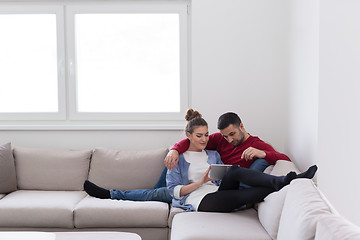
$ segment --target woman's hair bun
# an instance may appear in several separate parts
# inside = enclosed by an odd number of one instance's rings
[[[192,109],[188,109],[185,117],[185,120],[189,121],[194,118],[199,117],[201,118],[202,116],[199,112]]]

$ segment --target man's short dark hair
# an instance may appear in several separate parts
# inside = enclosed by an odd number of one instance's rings
[[[226,128],[231,124],[235,125],[236,126],[240,126],[241,120],[239,116],[235,113],[231,112],[226,112],[228,113],[225,113],[219,117],[217,126],[219,130],[225,129]]]

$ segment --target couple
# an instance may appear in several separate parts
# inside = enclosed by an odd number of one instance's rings
[[[145,201],[155,201],[172,202],[173,206],[180,207],[189,211],[230,212],[245,205],[260,202],[269,194],[280,189],[290,183],[295,178],[313,178],[317,170],[317,166],[312,166],[305,172],[298,175],[293,172],[281,177],[261,173],[270,164],[274,164],[278,159],[290,160],[286,155],[276,152],[270,145],[247,133],[239,117],[234,113],[225,113],[218,119],[218,127],[221,133],[216,133],[209,136],[207,123],[198,112],[190,109],[185,118],[188,122],[185,130],[187,138],[176,144],[165,159],[165,163],[170,171],[164,170],[154,190],[135,190],[125,191],[104,189],[88,181],[84,182],[84,188],[87,193],[92,196],[105,199],[115,199]],[[222,163],[234,165],[220,182],[209,178],[210,164],[215,163]],[[167,189],[165,185],[165,175],[167,183]]]

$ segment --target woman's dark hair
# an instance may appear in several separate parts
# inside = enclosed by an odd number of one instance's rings
[[[185,128],[185,132],[188,133],[192,134],[194,130],[194,128],[201,126],[208,126],[207,122],[203,119],[201,114],[199,112],[192,109],[188,109],[186,114],[185,118],[188,122]]]
[[[217,126],[219,130],[222,130],[226,128],[231,124],[235,125],[236,126],[240,126],[241,121],[240,117],[236,114],[232,112],[227,112],[219,117]]]

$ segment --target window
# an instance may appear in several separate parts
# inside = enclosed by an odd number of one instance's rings
[[[120,121],[181,120],[188,105],[187,86],[187,1],[132,1],[82,2],[71,2],[47,4],[7,5],[0,7],[0,52],[0,65],[6,67],[0,73],[0,120],[61,120],[74,123],[104,121]],[[95,124],[106,124],[106,122],[98,122]]]
[[[5,5],[0,7],[0,64],[1,68],[0,75],[0,119],[22,119],[26,120],[33,119],[44,119],[48,120],[57,119],[64,119],[64,97],[59,94],[64,95],[64,83],[65,79],[60,74],[58,63],[60,61],[64,61],[64,48],[61,39],[62,34],[60,25],[62,18],[62,8],[57,7],[29,6],[14,7]]]

